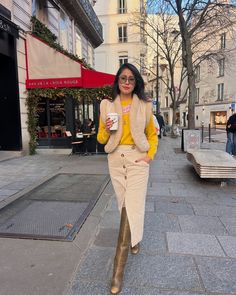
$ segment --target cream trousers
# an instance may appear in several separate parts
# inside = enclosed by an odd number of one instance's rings
[[[146,195],[149,173],[149,164],[143,161],[138,162],[136,163],[135,161],[147,155],[146,154],[137,150],[137,148],[133,145],[121,145],[116,148],[116,150],[108,155],[108,163],[111,180],[116,194],[120,214],[123,206],[126,207],[131,233],[131,245],[134,246],[142,240],[143,234]]]

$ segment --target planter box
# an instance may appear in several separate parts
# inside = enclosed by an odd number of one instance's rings
[[[186,151],[185,152],[189,149],[200,149],[200,147],[201,137],[200,130],[196,129],[192,130],[193,129],[183,129],[182,132],[182,150]]]

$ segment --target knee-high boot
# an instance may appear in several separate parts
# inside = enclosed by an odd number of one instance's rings
[[[121,290],[123,278],[124,270],[128,255],[130,245],[131,237],[130,229],[127,214],[126,209],[124,206],[122,209],[121,217],[119,234],[117,247],[116,250],[116,254],[114,260],[113,270],[113,274],[111,286],[111,293],[114,294],[118,294]]]

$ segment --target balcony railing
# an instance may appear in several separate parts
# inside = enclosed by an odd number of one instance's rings
[[[95,12],[94,11],[92,6],[89,0],[59,0],[68,11],[75,20],[81,30],[85,33],[86,33],[90,40],[94,45],[96,47],[100,45],[103,41],[102,25],[101,24]]]
[[[80,3],[93,25],[100,36],[102,37],[102,26],[95,12],[94,11],[92,6],[88,0],[79,0]]]

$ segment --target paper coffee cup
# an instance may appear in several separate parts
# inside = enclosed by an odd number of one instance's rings
[[[108,113],[107,116],[107,118],[110,118],[113,122],[113,124],[111,128],[110,129],[111,131],[119,129],[118,128],[118,114],[116,113]]]

